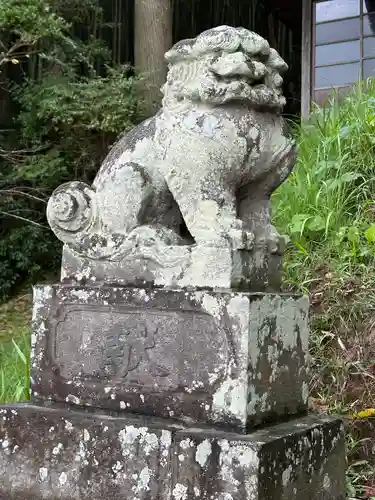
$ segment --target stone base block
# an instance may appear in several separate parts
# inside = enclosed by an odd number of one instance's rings
[[[163,247],[159,254],[154,247],[143,248],[143,252],[139,249],[125,258],[110,260],[102,259],[94,260],[79,254],[66,245],[63,252],[61,279],[65,283],[88,284],[108,283],[124,286],[137,286],[141,283],[150,286],[158,286],[180,288],[192,287],[238,289],[256,292],[277,292],[281,288],[282,265],[282,253],[271,254],[262,246],[247,250],[246,248],[234,250],[228,247],[187,245]]]
[[[206,429],[176,426],[164,421],[116,417],[25,404],[0,408],[0,499],[12,500],[156,500],[345,500],[345,457],[343,427],[339,420],[306,417],[255,432],[247,436]]]
[[[281,416],[303,413],[307,408],[308,299],[299,297],[271,294],[254,294],[234,292],[193,291],[134,288],[55,285],[35,288],[34,305],[34,330],[32,350],[32,400],[42,399],[85,406],[145,414],[165,418],[176,418],[188,423],[199,422],[230,427],[242,432],[258,424],[278,420]]]

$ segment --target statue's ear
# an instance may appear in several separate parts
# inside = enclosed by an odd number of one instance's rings
[[[288,70],[288,66],[287,64],[281,57],[275,49],[270,49],[270,54],[268,60],[267,65],[271,68],[282,74],[286,72]]]

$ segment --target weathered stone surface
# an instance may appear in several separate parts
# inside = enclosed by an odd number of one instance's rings
[[[204,32],[195,39],[179,42],[166,55],[169,67],[162,108],[155,116],[141,124],[120,140],[105,160],[91,187],[78,181],[64,184],[55,191],[48,203],[47,216],[51,227],[59,239],[65,243],[62,277],[76,282],[81,275],[86,279],[109,283],[132,284],[144,281],[155,285],[181,287],[239,287],[253,291],[266,291],[279,289],[283,241],[271,223],[270,210],[270,195],[287,178],[295,163],[295,142],[288,136],[281,112],[285,102],[282,92],[282,75],[287,69],[287,65],[262,37],[245,29],[222,26]]]
[[[341,421],[307,417],[256,432],[246,436],[215,431],[184,428],[155,419],[115,418],[106,415],[47,408],[25,404],[0,408],[0,498],[8,500],[125,500],[302,500],[344,500],[344,477],[342,473],[345,462],[344,438]]]
[[[85,287],[56,285],[35,288],[34,305],[34,328],[32,356],[32,398],[39,397],[81,405],[142,413],[152,415],[227,425],[244,431],[246,427],[286,415],[291,415],[306,410],[307,399],[308,299],[284,295],[221,292],[109,287]]]
[[[63,250],[61,277],[62,283],[98,285],[104,283],[125,286],[159,286],[178,288],[192,287],[233,289],[256,292],[280,292],[282,271],[282,256],[281,251],[274,254],[265,251],[264,245],[257,245],[251,250],[234,250],[228,247],[214,247],[193,245],[173,246],[167,247],[158,253],[155,247],[149,254],[147,259],[143,256],[133,254],[117,260],[93,260],[79,254],[66,244]]]

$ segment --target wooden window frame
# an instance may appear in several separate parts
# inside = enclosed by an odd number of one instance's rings
[[[315,5],[327,0],[302,0],[302,70],[301,109],[301,119],[307,119],[311,111],[311,103],[315,90],[336,89],[347,87],[347,85],[333,86],[315,89],[315,47],[317,46],[315,33],[316,21],[316,14]],[[371,59],[375,59],[375,55],[369,56],[364,56],[364,38],[375,38],[375,35],[364,35],[363,19],[370,14],[364,11],[363,4],[363,0],[358,0],[359,4],[359,16],[348,16],[336,20],[332,19],[318,23],[323,24],[344,21],[350,19],[360,19],[360,32],[359,36],[360,44],[360,58],[356,60],[350,60],[336,64],[341,65],[359,62],[360,66],[360,70],[359,79],[363,80],[363,61]],[[345,40],[339,40],[326,44],[318,44],[319,46],[326,45],[331,45],[337,43],[358,40],[358,38],[352,38]],[[334,64],[317,65],[317,67],[325,67],[334,66]]]
[[[302,0],[302,53],[301,70],[302,74],[301,79],[301,119],[304,120],[309,118],[311,106],[312,88],[312,72],[313,68],[312,53],[313,20],[313,0]]]

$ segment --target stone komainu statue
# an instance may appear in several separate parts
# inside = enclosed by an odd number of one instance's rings
[[[120,274],[119,269],[137,261],[139,266],[130,279],[124,278],[124,283],[138,277],[153,281],[162,268],[175,269],[158,280],[165,285],[209,284],[197,278],[184,281],[181,276],[199,272],[193,261],[199,258],[207,263],[199,269],[206,268],[210,261],[220,259],[227,251],[232,255],[229,267],[233,265],[233,252],[242,252],[242,266],[245,253],[250,260],[246,265],[262,267],[258,262],[280,254],[280,238],[270,220],[270,195],[286,178],[295,164],[295,149],[293,141],[286,134],[281,112],[285,102],[282,92],[282,73],[287,70],[287,65],[262,37],[245,29],[223,26],[206,31],[194,39],[178,42],[166,55],[169,67],[162,108],[156,115],[136,127],[119,140],[103,163],[91,187],[79,182],[64,184],[54,192],[48,204],[47,215],[51,227],[59,239],[65,243],[65,278],[89,268],[86,278],[96,274],[99,279],[111,279],[105,268],[116,267],[116,277]]]

